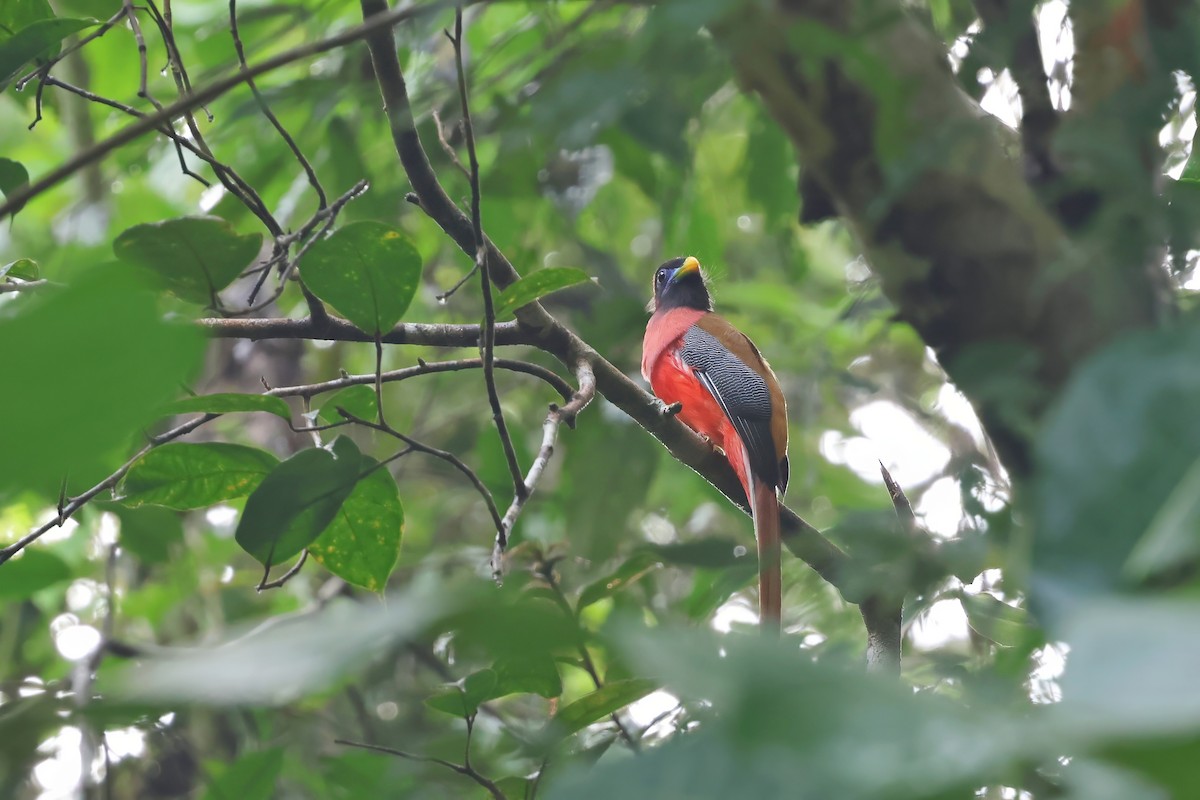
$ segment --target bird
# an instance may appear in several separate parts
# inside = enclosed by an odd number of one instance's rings
[[[670,259],[655,269],[649,319],[643,341],[641,371],[656,397],[675,412],[680,420],[722,451],[743,486],[752,514],[759,560],[759,608],[761,628],[778,632],[781,625],[780,496],[786,488],[789,472],[787,452],[788,432],[785,398],[775,374],[752,340],[715,312],[707,282],[698,259],[690,256]]]

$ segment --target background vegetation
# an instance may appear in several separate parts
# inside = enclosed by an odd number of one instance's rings
[[[1200,793],[1198,535],[1200,347],[1191,294],[1200,172],[1189,160],[1200,47],[1195,6],[1175,0],[1031,3],[1023,0],[546,2],[388,7],[380,0],[160,4],[87,0],[0,0],[0,601],[0,797],[499,797],[1190,798]],[[653,266],[687,253],[709,268],[719,309],[758,342],[785,385],[792,431],[787,548],[782,640],[756,635],[751,532],[728,466],[639,389],[640,342]],[[904,491],[884,485],[880,458]]]

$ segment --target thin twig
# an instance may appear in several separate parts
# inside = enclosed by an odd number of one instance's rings
[[[484,776],[468,765],[460,765],[440,758],[423,756],[387,747],[341,739],[335,739],[333,743],[345,746],[363,749],[395,756],[416,762],[431,763],[444,767],[469,778],[488,791],[494,800],[507,800],[506,796],[493,781]]]
[[[328,204],[327,196],[311,164],[300,149],[294,139],[271,110],[252,77],[247,77],[246,82],[263,114],[277,131],[305,172],[308,181],[317,195],[318,199],[319,209],[324,209]],[[241,71],[246,74],[248,67],[238,27],[236,4],[237,0],[229,0],[230,28]]]
[[[502,444],[506,460],[513,483],[515,499],[523,501],[528,494],[502,408],[494,376],[494,357],[496,317],[488,264],[488,248],[483,235],[481,220],[481,197],[479,171],[462,54],[462,6],[456,9],[454,35],[450,38],[453,45],[462,115],[462,125],[469,158],[471,194],[471,219],[475,246],[474,261],[480,276],[484,310],[484,324],[480,347],[483,363],[483,375],[495,425]]]
[[[285,573],[277,579],[268,582],[270,571],[270,565],[265,567],[263,576],[256,588],[257,592],[281,587],[294,577],[300,572],[307,560],[308,556],[308,550],[304,549],[296,563]]]
[[[123,0],[123,8],[134,36],[138,51],[139,65],[139,83],[137,95],[151,103],[156,110],[161,111],[163,106],[148,90],[148,52],[142,28],[132,0]],[[211,185],[209,181],[189,168],[184,151],[181,137],[175,135],[172,127],[170,138],[173,142],[182,173],[194,179],[207,188]]]
[[[470,181],[471,174],[468,170],[462,163],[457,154],[453,146],[449,141],[446,135],[445,127],[442,121],[438,110],[434,109],[431,113],[434,121],[438,139],[444,151],[457,169]]]
[[[579,388],[563,407],[551,404],[543,425],[543,437],[539,451],[522,483],[525,490],[524,494],[515,496],[503,519],[495,541],[491,562],[493,576],[498,582],[503,576],[503,559],[510,534],[521,511],[534,490],[553,452],[559,428],[564,423],[573,428],[576,417],[595,397],[596,385],[594,372],[589,362],[581,361],[575,366]]]
[[[282,228],[256,190],[230,167],[215,170],[217,177],[228,192],[237,199],[260,220],[274,238],[283,236]],[[154,0],[144,0],[146,6],[159,29],[168,55],[168,62],[176,85],[179,98],[184,99],[192,94],[192,87],[170,24],[159,11]],[[215,158],[189,108],[183,112],[183,117],[193,140],[202,151]],[[212,115],[200,104],[210,123],[213,119]],[[242,71],[247,83],[254,77]]]
[[[248,307],[242,311],[226,312],[227,317],[254,313],[270,305],[281,296],[288,280],[310,248],[317,242],[325,238],[345,205],[362,195],[369,187],[367,180],[361,180],[327,206],[319,209],[297,232],[288,234],[276,241],[276,255],[265,264],[261,275],[247,298]],[[254,301],[274,266],[284,260],[291,245],[303,239],[303,243],[294,257],[286,261],[281,269],[277,288],[271,295],[256,305]],[[322,304],[306,291],[304,292],[313,319],[327,317]],[[314,235],[313,230],[319,225],[320,229]]]

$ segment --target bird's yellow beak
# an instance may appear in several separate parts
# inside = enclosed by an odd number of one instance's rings
[[[700,271],[700,262],[694,257],[689,256],[685,259],[683,264],[673,273],[671,281],[675,282],[686,276]]]

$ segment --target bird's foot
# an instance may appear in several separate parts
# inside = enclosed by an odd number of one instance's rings
[[[659,412],[662,416],[667,417],[674,416],[680,413],[683,407],[681,402],[676,402],[669,404],[667,404],[660,399],[656,398]]]

